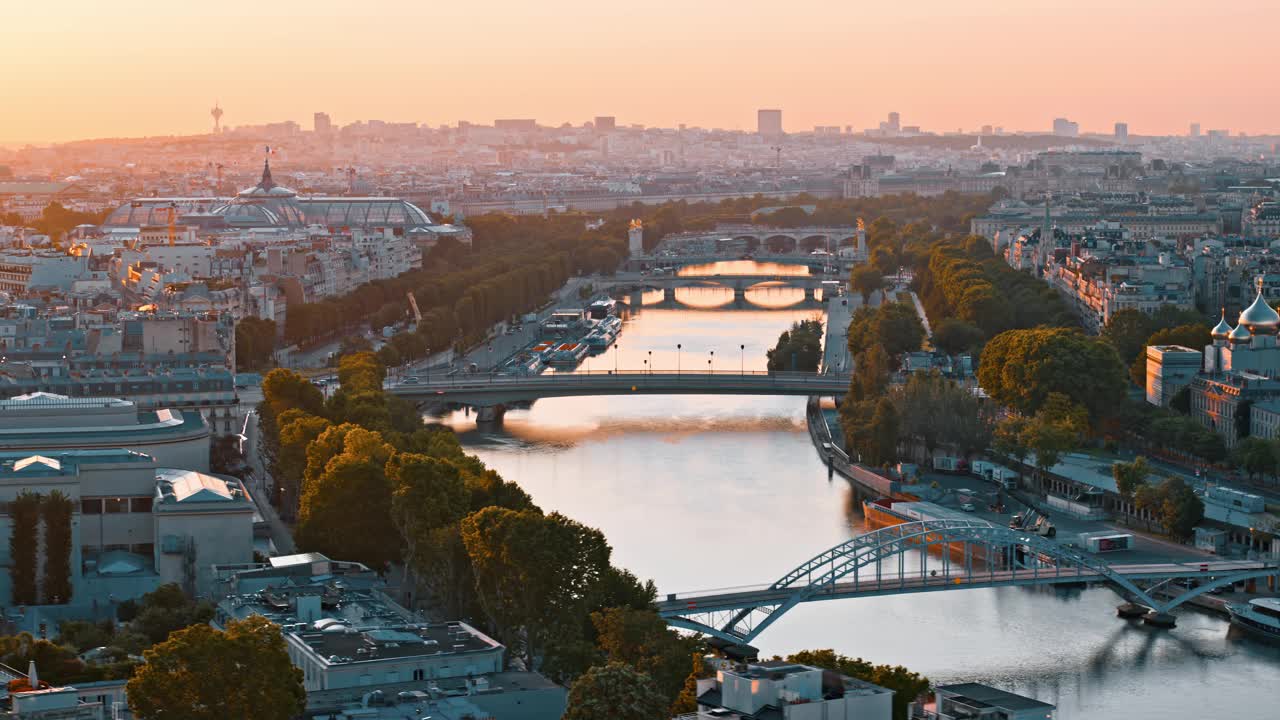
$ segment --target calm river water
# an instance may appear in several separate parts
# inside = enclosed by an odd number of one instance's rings
[[[501,431],[482,433],[461,412],[449,418],[469,450],[530,493],[539,505],[601,529],[612,544],[616,563],[656,582],[661,593],[768,583],[819,551],[863,531],[859,508],[843,478],[829,478],[806,433],[802,398],[688,396],[654,397],[553,398],[507,414]],[[1182,610],[1175,630],[1159,633],[1114,617],[1119,598],[1104,588],[1067,592],[1044,588],[1003,588],[803,604],[773,624],[755,642],[764,656],[826,646],[880,663],[902,664],[937,681],[981,681],[1056,704],[1060,719],[1131,718],[1280,718],[1280,649],[1240,635],[1222,619]],[[689,287],[676,294],[685,307],[648,307],[629,317],[617,347],[589,360],[593,369],[641,369],[649,359],[655,369],[718,369],[764,369],[766,350],[793,321],[816,316],[817,310],[785,307],[802,298],[800,290],[778,288],[751,290],[747,300],[770,307],[731,308],[731,290]],[[661,301],[661,292],[646,294],[646,303]]]

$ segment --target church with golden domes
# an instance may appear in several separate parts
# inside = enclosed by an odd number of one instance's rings
[[[1240,313],[1234,328],[1223,317],[1211,332],[1212,342],[1204,348],[1202,371],[1190,381],[1190,408],[1192,416],[1207,427],[1221,433],[1227,446],[1232,448],[1241,438],[1253,435],[1270,439],[1280,434],[1280,345],[1276,342],[1280,329],[1280,314],[1266,302],[1259,280],[1258,293],[1253,303]]]

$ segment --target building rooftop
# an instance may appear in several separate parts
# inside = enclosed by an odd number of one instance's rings
[[[156,472],[157,486],[156,491],[160,504],[188,504],[218,502],[247,502],[246,497],[238,483],[233,484],[220,478],[195,471],[170,468],[158,468]]]
[[[1039,709],[1052,710],[1055,706],[1044,702],[979,683],[959,683],[948,685],[939,685],[936,689],[944,693],[963,697],[976,707],[994,707],[1016,712]]]
[[[34,454],[30,452],[0,452],[0,479],[60,476],[75,476],[78,472],[79,466],[89,464],[128,463],[147,464],[154,462],[151,456],[123,449],[97,449],[93,450],[69,450],[47,451],[42,454]]]

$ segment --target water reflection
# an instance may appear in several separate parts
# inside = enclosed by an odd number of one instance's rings
[[[736,275],[771,275],[802,276],[810,274],[810,268],[805,265],[776,263],[777,262],[758,262],[750,260],[734,260],[685,266],[676,271],[679,276]]]
[[[626,396],[542,400],[528,409],[510,411],[501,430],[482,433],[461,413],[444,419],[460,431],[464,444],[505,476],[520,483],[540,505],[601,529],[615,549],[615,561],[668,592],[739,586],[772,581],[814,554],[864,531],[858,498],[841,478],[832,479],[813,448],[804,425],[803,398],[688,396]],[[1280,675],[1280,650],[1228,629],[1223,619],[1183,610],[1173,631],[1158,631],[1114,617],[1119,597],[1102,587],[1056,589],[1043,587],[963,590],[804,604],[782,617],[756,641],[766,656],[828,646],[850,655],[907,666],[941,682],[977,680],[1054,703],[1062,720],[1125,718],[1194,719],[1228,717],[1277,717],[1273,686]],[[763,369],[765,351],[793,321],[814,317],[814,311],[646,309],[629,318],[616,348],[592,359],[593,367],[684,369]]]

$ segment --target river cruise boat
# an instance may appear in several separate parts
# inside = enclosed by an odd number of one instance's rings
[[[560,367],[572,367],[577,365],[587,353],[589,349],[587,345],[582,343],[564,343],[557,346],[551,357],[551,363]]]
[[[1280,598],[1255,598],[1244,604],[1238,603],[1227,603],[1226,607],[1230,615],[1231,622],[1257,635],[1268,638],[1274,641],[1280,641]]]

